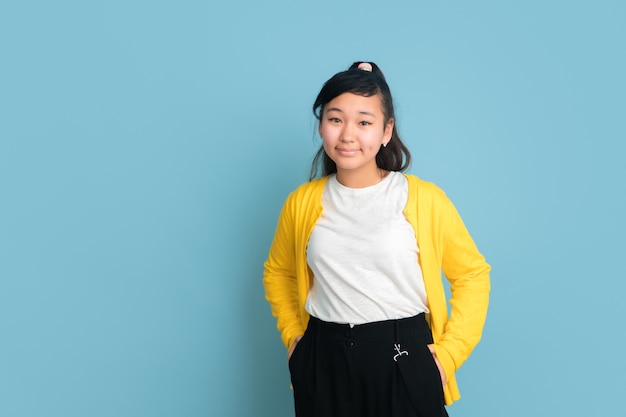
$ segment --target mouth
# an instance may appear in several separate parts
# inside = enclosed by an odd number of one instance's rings
[[[354,155],[359,152],[359,149],[354,149],[336,148],[337,152],[342,155],[349,156]]]

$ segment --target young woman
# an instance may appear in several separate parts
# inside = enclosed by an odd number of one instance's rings
[[[287,349],[297,417],[435,417],[447,416],[445,406],[460,398],[454,374],[480,339],[488,305],[490,267],[477,249],[452,203],[439,188],[412,175],[402,174],[410,162],[410,156],[397,131],[392,96],[383,74],[374,63],[358,62],[325,82],[313,106],[323,144],[313,162],[311,180],[290,194],[282,209],[264,273],[265,292],[283,341]],[[450,315],[442,281],[442,271],[451,285]]]

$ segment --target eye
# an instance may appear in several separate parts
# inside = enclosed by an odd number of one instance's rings
[[[372,124],[371,122],[367,121],[361,121],[359,124],[362,126],[368,126]]]
[[[338,118],[334,117],[329,117],[328,120],[329,122],[334,123],[339,123],[342,121]]]

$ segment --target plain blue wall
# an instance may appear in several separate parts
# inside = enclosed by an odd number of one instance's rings
[[[308,164],[318,144],[310,106],[323,81],[355,60],[374,60],[385,70],[397,102],[399,127],[415,158],[410,171],[443,187],[456,204],[493,269],[492,304],[483,340],[459,374],[463,399],[450,409],[451,416],[620,415],[626,387],[624,320],[626,208],[626,60],[624,52],[626,7],[623,1],[478,1],[474,2],[374,1],[130,1],[84,2],[3,1],[0,10],[0,416],[94,417],[101,416],[292,416],[292,405],[284,351],[264,297],[260,276],[280,207],[288,192],[307,178]]]

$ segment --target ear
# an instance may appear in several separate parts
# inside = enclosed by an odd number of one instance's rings
[[[320,121],[318,124],[318,133],[320,137],[322,137],[321,130],[322,126],[322,122]]]
[[[386,124],[385,126],[383,138],[383,145],[387,145],[392,138],[393,130],[395,124],[395,120],[393,119],[389,119]]]

